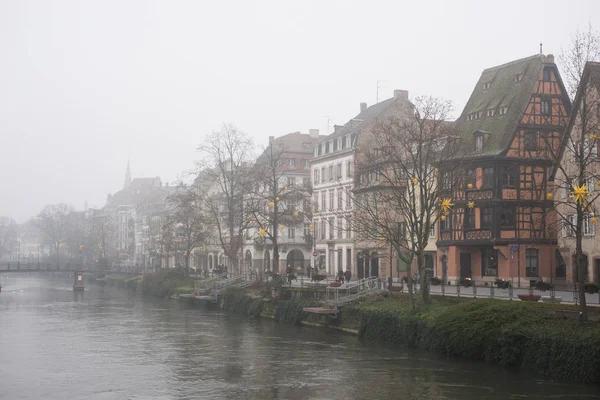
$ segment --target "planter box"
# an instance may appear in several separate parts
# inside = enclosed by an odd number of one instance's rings
[[[561,303],[562,301],[562,297],[556,296],[554,297],[554,301],[551,296],[542,296],[541,298],[542,302],[547,303]]]
[[[539,295],[529,295],[519,294],[518,296],[521,301],[523,301],[536,302],[540,300],[541,296]]]

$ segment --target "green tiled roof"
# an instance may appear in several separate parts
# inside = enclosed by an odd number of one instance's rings
[[[528,103],[546,59],[545,55],[540,54],[511,62],[484,70],[467,103],[461,115],[456,122],[457,133],[460,137],[466,154],[473,154],[473,134],[478,131],[488,133],[487,139],[482,152],[475,153],[476,156],[499,154],[508,146],[524,111]],[[478,112],[482,113],[480,118],[468,121],[467,116]],[[488,117],[486,112],[490,109],[494,109],[494,116]],[[503,107],[508,107],[506,114],[501,115],[499,110]],[[519,82],[514,81],[517,74],[522,76]],[[489,82],[489,89],[484,90],[484,85]]]

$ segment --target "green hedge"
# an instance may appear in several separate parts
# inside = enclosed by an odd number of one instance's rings
[[[600,383],[600,325],[593,323],[581,325],[574,321],[559,319],[529,305],[516,302],[481,300],[445,305],[435,304],[412,311],[401,302],[388,300],[360,307],[360,321],[359,336],[364,339],[424,348],[434,352],[452,355],[473,360],[482,360],[508,366],[518,366],[555,377]]]
[[[222,301],[222,308],[227,311],[249,316],[252,317],[259,317],[262,311],[264,301],[260,298],[254,299],[246,295],[243,289],[232,288],[223,292]]]
[[[141,289],[143,294],[163,298],[171,296],[175,291],[176,288],[183,287],[193,287],[194,285],[193,279],[185,274],[185,270],[181,268],[174,268],[170,269],[162,269],[154,273],[144,275],[141,284]]]
[[[292,299],[279,301],[278,300],[275,311],[275,321],[296,325],[299,325],[306,316],[306,314],[303,310],[304,307],[311,307],[318,306],[320,303],[309,300],[303,300]]]

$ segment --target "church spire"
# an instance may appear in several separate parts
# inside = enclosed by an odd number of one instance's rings
[[[125,176],[124,188],[127,188],[131,183],[131,179],[130,164],[129,159],[128,159],[126,171]]]

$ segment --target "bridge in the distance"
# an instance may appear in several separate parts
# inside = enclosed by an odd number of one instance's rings
[[[101,271],[95,270],[85,265],[68,263],[62,266],[58,266],[54,264],[37,262],[35,263],[26,263],[16,262],[0,262],[0,274],[7,273],[32,272],[73,272],[96,273],[103,273],[107,274],[111,273],[137,275],[142,272],[124,271]]]

